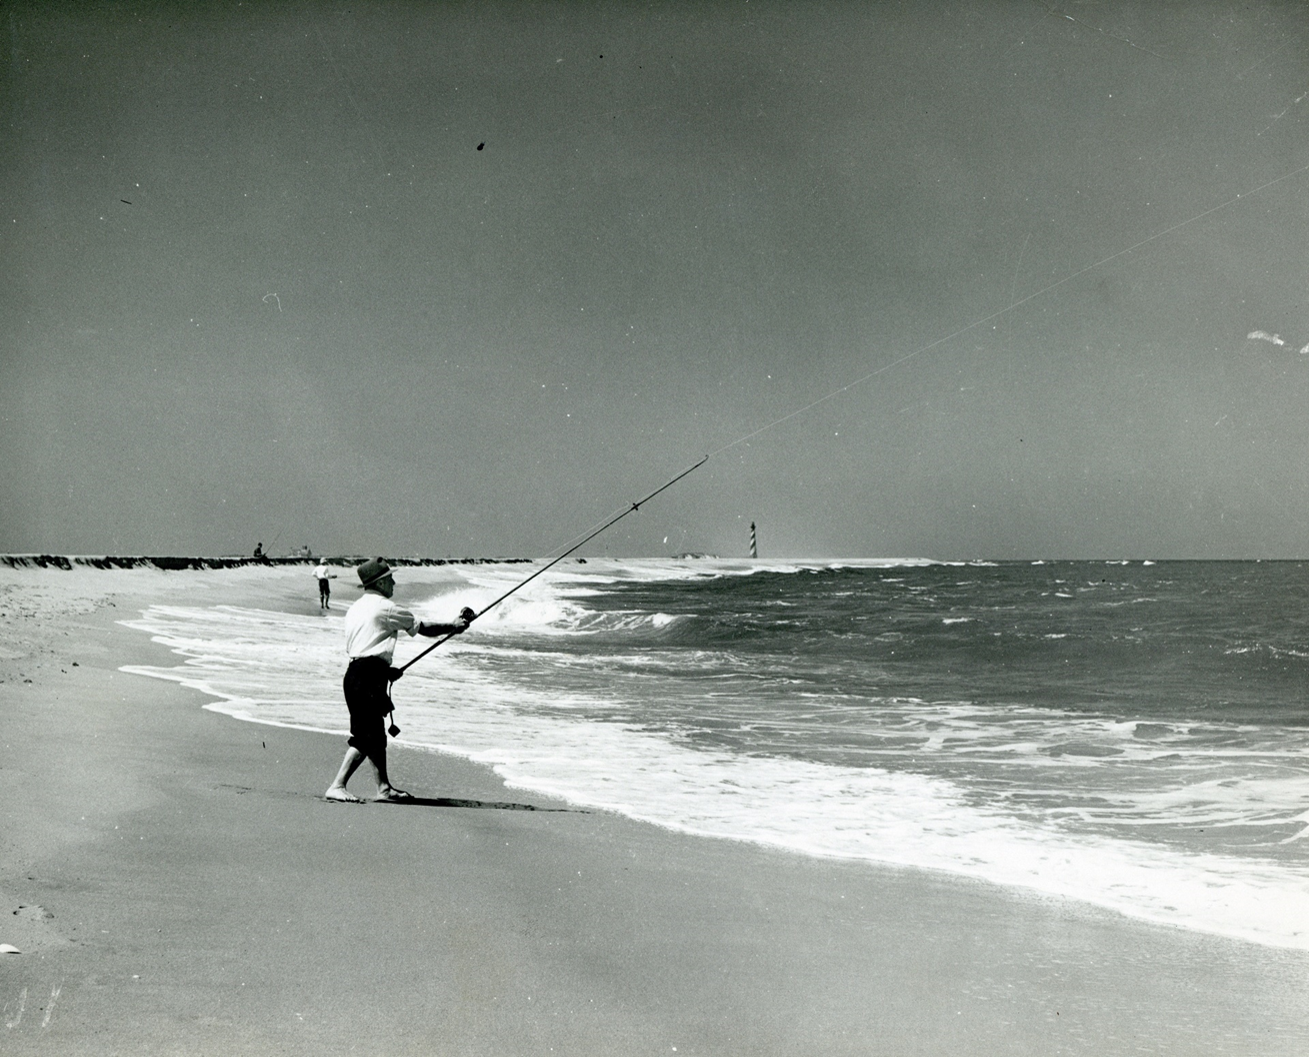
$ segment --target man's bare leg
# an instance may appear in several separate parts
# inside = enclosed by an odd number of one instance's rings
[[[358,803],[363,801],[346,790],[346,786],[350,778],[364,761],[368,759],[375,774],[377,770],[375,763],[360,750],[353,746],[348,746],[341,766],[335,778],[324,795],[329,800]],[[382,782],[379,777],[379,789]]]
[[[389,781],[385,752],[384,748],[376,755],[367,754],[354,746],[349,746],[337,775],[324,795],[326,799],[344,802],[363,802],[347,790],[346,786],[350,778],[363,762],[367,762],[377,785],[377,800],[411,799],[410,794],[393,788]]]
[[[385,751],[384,748],[376,758],[372,757],[368,758],[376,777],[378,790],[376,800],[383,801],[405,799],[411,799],[410,794],[392,787],[389,781]]]

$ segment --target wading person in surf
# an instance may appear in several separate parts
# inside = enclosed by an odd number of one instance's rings
[[[414,799],[411,794],[390,785],[386,761],[386,716],[392,711],[388,685],[400,676],[400,670],[390,666],[399,631],[431,637],[459,634],[469,626],[468,610],[453,624],[419,622],[411,612],[391,602],[395,584],[389,565],[380,557],[363,562],[357,569],[365,593],[348,608],[345,618],[346,650],[350,660],[344,679],[344,693],[350,718],[350,734],[343,763],[324,797],[337,802],[361,802],[345,786],[360,764],[367,761],[377,784],[377,801],[402,802]]]
[[[335,574],[330,573],[326,558],[321,558],[313,573],[318,582],[320,597],[320,609],[330,609],[330,578],[336,578]]]

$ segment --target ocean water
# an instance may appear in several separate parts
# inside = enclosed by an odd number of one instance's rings
[[[931,869],[1107,907],[1131,917],[1283,947],[1309,949],[1309,567],[1296,562],[805,563],[594,559],[563,562],[411,668],[393,689],[403,741],[486,762],[513,786],[691,833],[767,844],[807,855]],[[195,686],[220,699],[213,707],[244,719],[344,731],[342,615],[358,590],[338,586],[337,610],[319,615],[313,579],[294,569],[270,571],[267,608],[155,605],[127,624],[175,650],[177,666],[126,669]],[[522,564],[401,568],[397,598],[427,619],[450,619],[462,604],[479,609],[532,571]],[[431,642],[402,637],[395,663],[403,663]]]

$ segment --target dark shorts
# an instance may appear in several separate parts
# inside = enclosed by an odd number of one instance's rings
[[[350,717],[350,736],[347,743],[369,756],[385,752],[387,737],[385,726],[385,718],[392,708],[388,692],[389,661],[380,657],[366,657],[352,660],[344,676],[343,685],[346,702]]]
[[[318,581],[320,589],[320,594],[326,596],[330,595],[330,587],[329,580],[321,577]]]

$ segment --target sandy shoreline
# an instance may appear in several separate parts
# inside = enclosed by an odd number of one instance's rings
[[[508,790],[491,771],[463,760],[404,748],[392,750],[397,783],[439,804],[334,806],[319,799],[342,753],[342,738],[243,722],[203,709],[200,693],[118,671],[123,664],[174,664],[168,652],[118,623],[153,601],[261,601],[258,568],[176,572],[53,568],[0,569],[0,704],[4,717],[0,771],[0,940],[24,951],[0,957],[0,1048],[11,1054],[538,1054],[1001,1054],[1118,1053],[1291,1055],[1309,1052],[1309,956],[1128,921],[1108,913],[923,873],[815,860],[724,841],[692,838]]]

